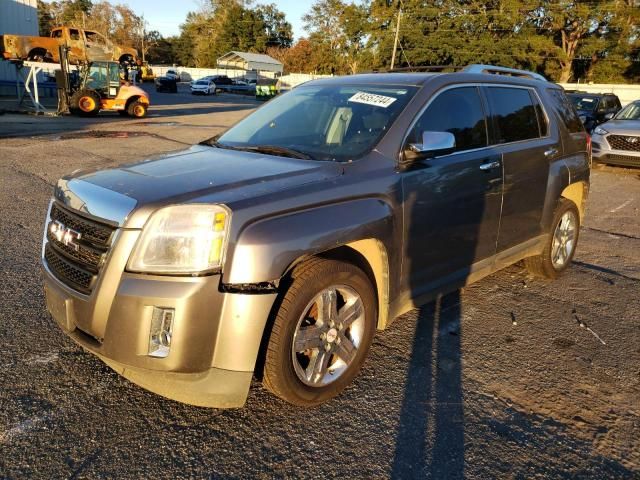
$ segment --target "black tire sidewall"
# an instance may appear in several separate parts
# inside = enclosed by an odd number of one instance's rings
[[[348,386],[359,372],[367,356],[375,331],[375,324],[377,316],[375,295],[371,283],[363,272],[353,265],[336,262],[328,262],[320,267],[312,278],[304,283],[291,300],[291,306],[283,317],[279,313],[277,321],[282,321],[282,337],[279,342],[275,362],[279,371],[277,375],[288,396],[286,400],[299,405],[313,406],[324,402],[337,395]],[[330,384],[322,387],[314,387],[304,384],[298,377],[295,371],[291,352],[294,333],[300,318],[311,301],[319,292],[332,285],[345,285],[355,290],[362,300],[365,312],[365,325],[363,338],[353,362],[350,366],[340,377]]]

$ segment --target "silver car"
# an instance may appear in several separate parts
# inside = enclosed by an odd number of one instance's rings
[[[597,162],[625,166],[640,166],[640,99],[627,105],[610,120],[596,127],[593,132],[592,137],[593,160]]]

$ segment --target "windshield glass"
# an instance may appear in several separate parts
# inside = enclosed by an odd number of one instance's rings
[[[569,97],[577,110],[590,111],[594,111],[598,103],[598,99],[595,97],[588,97],[582,96],[570,95]]]
[[[615,117],[616,120],[640,120],[640,103],[631,103],[622,109]]]
[[[299,152],[313,159],[344,161],[362,156],[373,148],[416,92],[416,87],[404,86],[400,87],[371,85],[353,86],[331,86],[301,86],[272,100],[237,124],[217,139],[217,146],[242,148],[263,146],[278,147]]]
[[[207,81],[198,81],[197,80],[196,85],[208,85],[209,82]]]

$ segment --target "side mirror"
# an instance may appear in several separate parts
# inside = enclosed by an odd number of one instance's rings
[[[455,137],[451,132],[428,131],[423,131],[422,136],[422,143],[415,143],[409,144],[408,152],[408,159],[421,159],[432,158],[441,155],[445,155],[451,153],[455,150]]]
[[[611,120],[615,115],[615,113],[609,113],[605,115],[604,118],[605,121]]]

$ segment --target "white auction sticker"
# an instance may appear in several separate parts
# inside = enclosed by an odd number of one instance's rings
[[[350,102],[360,103],[370,105],[386,108],[394,102],[396,101],[396,98],[375,94],[364,92],[358,92],[348,99],[349,103]]]

